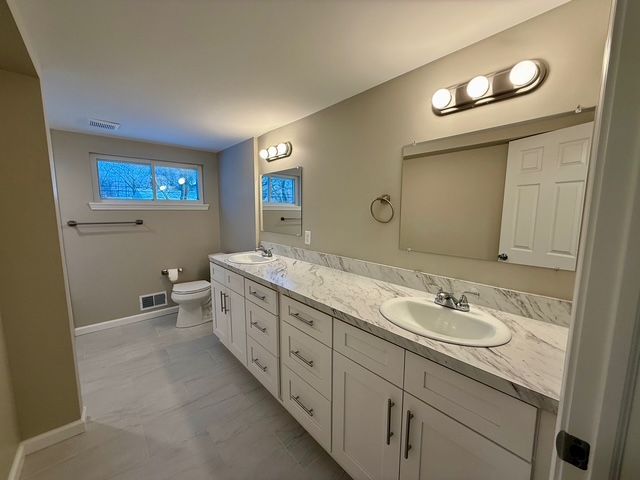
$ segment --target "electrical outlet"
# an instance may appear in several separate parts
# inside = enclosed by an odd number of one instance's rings
[[[309,230],[305,230],[304,235],[304,241],[305,245],[310,245],[311,243],[311,231]]]

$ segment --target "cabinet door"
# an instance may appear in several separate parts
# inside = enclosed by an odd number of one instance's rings
[[[398,478],[401,434],[402,390],[338,353],[334,351],[333,378],[333,455],[340,465],[356,480],[364,479],[373,480],[392,480]]]
[[[530,464],[468,428],[405,392],[404,397],[404,405],[400,480],[500,480],[504,479],[515,480],[529,480],[531,472]]]
[[[213,322],[213,332],[225,346],[228,342],[229,322],[227,312],[225,308],[225,303],[226,297],[224,296],[227,289],[216,282],[212,282],[212,291],[213,311],[214,315]]]
[[[228,318],[228,339],[227,348],[246,366],[247,364],[247,357],[246,353],[247,349],[244,297],[230,289],[226,289],[224,293],[226,302],[226,310]]]

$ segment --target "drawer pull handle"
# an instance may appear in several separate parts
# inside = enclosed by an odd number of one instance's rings
[[[314,361],[313,360],[309,360],[307,359],[299,353],[299,350],[295,350],[297,351],[291,351],[289,352],[307,365],[311,367],[315,366],[314,365]]]
[[[258,358],[252,358],[252,363],[253,363],[264,372],[268,371],[267,370],[267,366],[264,366],[260,363]]]
[[[391,437],[395,434],[391,431],[391,410],[395,405],[395,403],[390,399],[388,399],[387,408],[387,415],[386,436],[386,444],[390,446],[390,441]]]
[[[224,309],[223,304],[224,300],[223,297],[223,293],[224,292],[220,291],[220,310],[223,314],[224,313]]]
[[[256,322],[251,321],[250,324],[250,325],[254,327],[264,334],[266,334],[267,330],[267,328],[266,327],[262,327]]]
[[[310,409],[305,406],[300,400],[300,399],[299,395],[293,396],[295,395],[290,394],[290,398],[307,413],[310,417],[314,417],[313,408]]]
[[[309,326],[313,326],[315,321],[306,319],[303,317],[297,312],[294,312],[289,314],[298,320],[301,321]]]
[[[410,410],[407,410],[406,420],[405,439],[405,445],[404,458],[408,460],[409,452],[412,447],[409,442],[410,440],[410,429],[411,421],[414,416]]]
[[[257,293],[258,292],[254,290],[254,291],[251,290],[249,291],[250,295],[251,295],[257,298],[262,301],[264,301],[266,300],[266,296],[265,295],[261,295]]]

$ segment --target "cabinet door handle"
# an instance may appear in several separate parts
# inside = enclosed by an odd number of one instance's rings
[[[267,328],[266,327],[262,327],[256,322],[252,321],[251,320],[250,325],[254,327],[264,334],[266,334],[267,330]]]
[[[410,451],[412,447],[409,442],[410,440],[410,429],[411,421],[414,416],[410,410],[407,410],[406,420],[405,439],[405,445],[404,458],[408,460],[409,451]]]
[[[224,292],[220,291],[220,309],[223,314],[224,312],[224,308],[223,304],[224,300],[223,299],[223,293]]]
[[[252,358],[252,363],[253,363],[264,372],[268,371],[267,370],[267,366],[264,366],[260,363],[258,358]]]
[[[300,313],[296,312],[289,312],[290,316],[291,316],[304,323],[308,325],[309,326],[313,326],[315,321],[307,319],[301,316]]]
[[[314,413],[313,412],[313,408],[309,409],[301,402],[299,398],[300,398],[299,395],[293,396],[295,395],[290,394],[290,398],[297,404],[311,417],[313,417]]]
[[[386,436],[386,444],[390,446],[390,441],[391,437],[395,434],[391,431],[391,410],[395,405],[395,403],[390,399],[388,399],[387,406],[387,415]]]
[[[299,353],[299,350],[293,351],[291,349],[290,353],[307,365],[311,367],[315,366],[314,365],[314,361],[313,360],[309,360],[307,359]]]
[[[230,296],[226,294],[222,294],[224,295],[224,313],[228,313],[229,311],[228,305],[227,304],[227,300],[229,297]]]
[[[266,296],[265,295],[261,295],[256,291],[249,290],[251,291],[249,291],[250,295],[251,295],[257,298],[262,301],[264,301],[266,300]]]

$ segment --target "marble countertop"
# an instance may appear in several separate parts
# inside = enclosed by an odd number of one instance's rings
[[[459,346],[428,339],[400,328],[387,320],[379,311],[379,306],[388,299],[405,296],[417,296],[433,299],[433,294],[282,256],[270,263],[259,265],[242,265],[229,263],[227,254],[209,255],[209,260],[273,289],[404,348],[542,409],[557,413],[563,370],[568,328],[483,307],[472,306],[497,317],[509,327],[512,333],[512,340],[505,345],[491,348]]]

